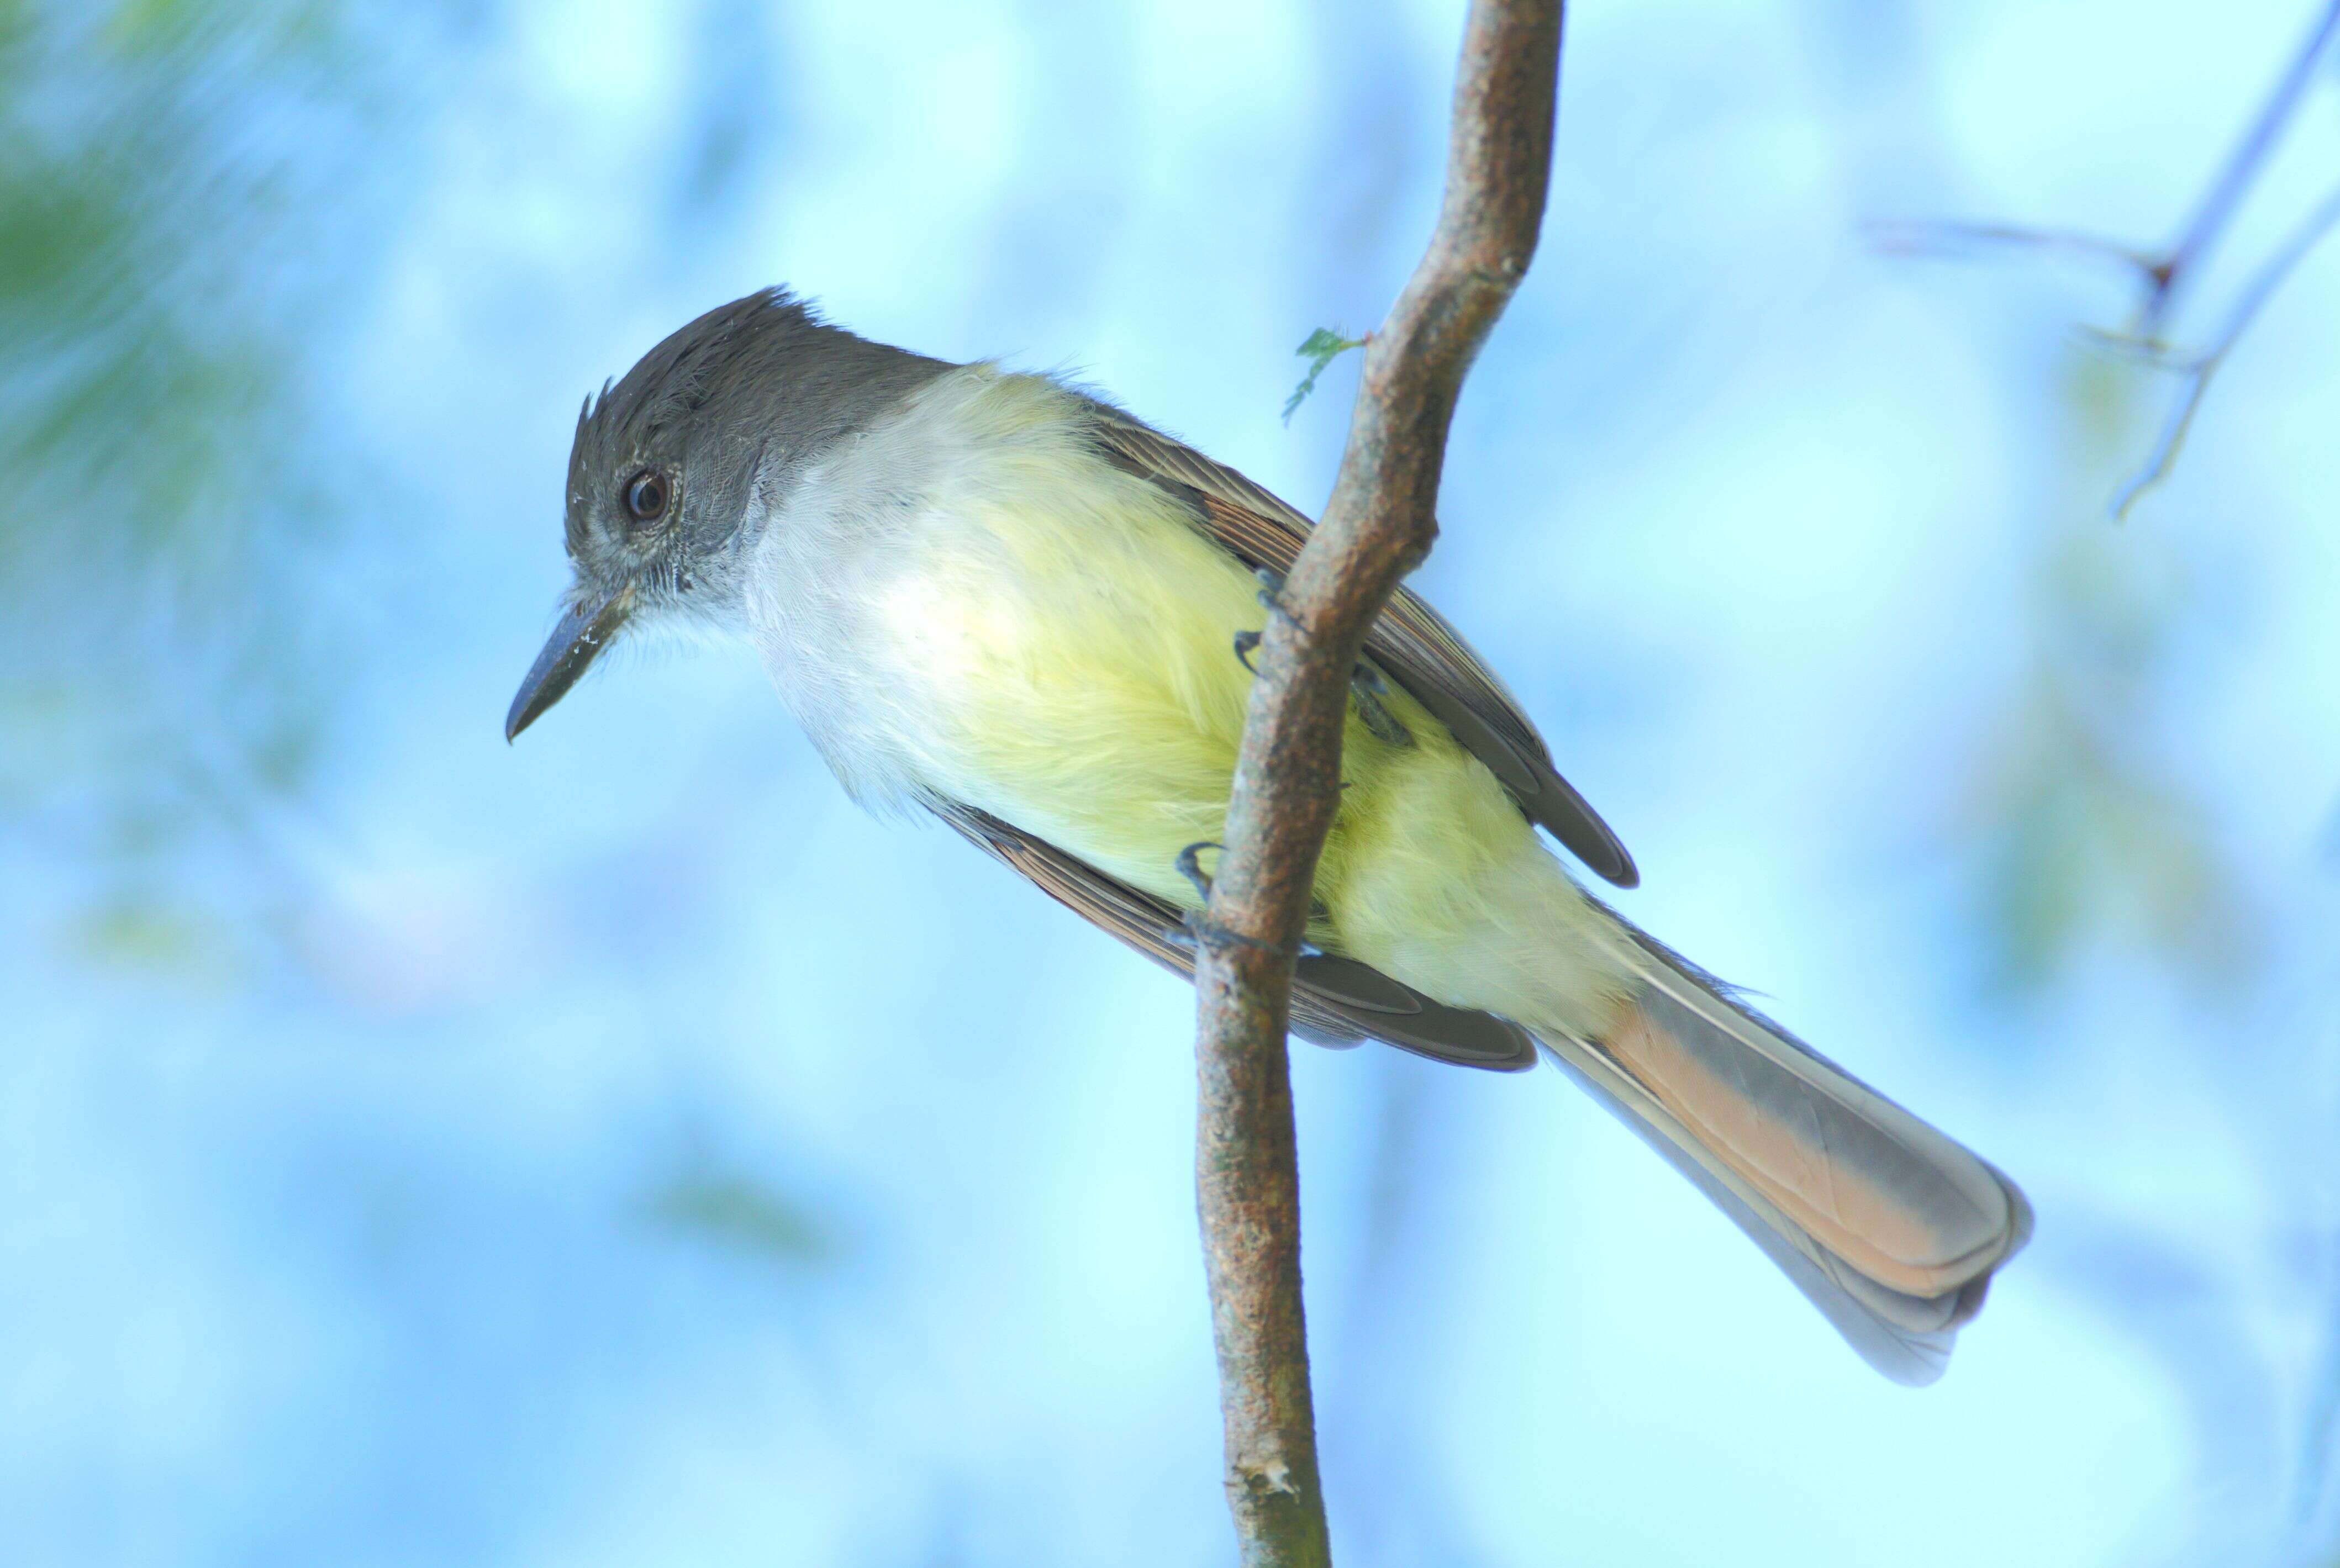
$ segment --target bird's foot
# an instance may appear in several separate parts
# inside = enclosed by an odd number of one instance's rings
[[[1388,686],[1377,668],[1361,660],[1353,672],[1352,688],[1360,718],[1371,733],[1386,744],[1399,748],[1412,748],[1415,743],[1412,733],[1382,700],[1388,694]]]
[[[1224,846],[1215,841],[1200,841],[1185,847],[1174,862],[1175,868],[1195,889],[1199,898],[1207,902],[1211,895],[1212,880],[1200,868],[1199,856],[1204,849],[1222,849]]]

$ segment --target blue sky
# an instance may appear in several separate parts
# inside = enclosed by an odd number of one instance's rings
[[[629,653],[509,749],[499,723],[563,587],[558,503],[578,399],[693,313],[783,280],[860,332],[937,354],[1070,371],[1308,508],[1328,489],[1355,366],[1338,364],[1288,428],[1277,419],[1310,329],[1376,321],[1428,233],[1459,5],[620,5],[340,10],[313,78],[219,22],[183,46],[203,168],[292,170],[295,202],[134,256],[102,285],[225,337],[264,321],[282,365],[234,494],[322,496],[213,578],[182,554],[75,556],[144,506],[46,467],[13,531],[10,653],[0,930],[0,1553],[25,1563],[1179,1563],[1232,1561],[1191,1190],[1190,996],[941,832],[867,819],[845,801],[743,653],[682,647]],[[1913,1394],[1873,1376],[1728,1226],[1562,1079],[1446,1072],[1387,1051],[1296,1052],[1311,1314],[1336,1545],[1344,1562],[2295,1563],[2332,1550],[2340,1502],[2317,1478],[2335,1372],[2335,829],[2340,254],[2303,268],[2220,376],[2174,478],[2116,526],[2102,505],[2148,446],[2168,385],[2085,344],[2132,303],[2117,274],[2030,256],[1953,263],[1879,257],[1864,223],[1947,214],[2167,237],[2311,18],[2304,5],[1672,4],[1573,7],[1545,245],[1462,402],[1425,590],[1492,658],[1645,872],[1625,911],[2021,1179],[2041,1221],[1939,1386]],[[2330,74],[2178,322],[2198,342],[2273,241],[2331,182]],[[118,45],[51,23],[73,113],[143,114]],[[105,406],[92,439],[134,477],[151,455]],[[18,407],[79,341],[10,358]],[[239,747],[298,707],[299,766]],[[159,233],[214,186],[155,183]],[[132,805],[170,829],[92,838]]]

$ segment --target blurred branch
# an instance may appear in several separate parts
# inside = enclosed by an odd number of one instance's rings
[[[2340,187],[2335,187],[2292,233],[2241,294],[2225,330],[2207,351],[2183,360],[2173,360],[2147,342],[2130,339],[2108,339],[2119,346],[2137,349],[2155,365],[2177,372],[2182,377],[2183,394],[2167,415],[2147,463],[2125,485],[2111,505],[2116,518],[2124,516],[2138,495],[2165,478],[2174,462],[2213,376],[2270,297],[2303,260],[2340,222]]]
[[[2087,260],[2106,261],[2150,277],[2160,265],[2156,258],[2141,249],[2102,236],[2024,225],[1968,223],[1944,221],[1884,220],[1865,225],[1871,243],[1883,253],[1905,257],[1944,257],[1973,252],[2020,249],[2063,253]]]
[[[2271,93],[2257,117],[2202,200],[2182,236],[2152,270],[2153,285],[2141,310],[2137,336],[2155,338],[2176,293],[2217,241],[2249,187],[2263,168],[2312,77],[2314,67],[2340,25],[2340,0],[2335,0],[2325,10]]]
[[[1465,372],[1532,260],[1548,190],[1562,25],[1561,0],[1473,0],[1466,25],[1455,91],[1445,201],[1427,253],[1367,350],[1346,450],[1325,515],[1274,599],[1234,781],[1220,873],[1196,924],[1199,1106],[1197,1184],[1225,1416],[1228,1498],[1247,1567],[1330,1563],[1310,1395],[1299,1265],[1299,1203],[1286,1034],[1291,978],[1307,924],[1316,861],[1339,802],[1341,743],[1351,676],[1368,627],[1403,576],[1424,559],[1435,537],[1434,506],[1448,428]]]
[[[2340,0],[2330,1],[2274,86],[2253,122],[2208,187],[2176,242],[2156,252],[2094,235],[2044,227],[1941,222],[1893,222],[1870,224],[1871,242],[1889,254],[1939,255],[1975,250],[2021,248],[2112,262],[2137,274],[2145,289],[2132,323],[2121,332],[2095,334],[2182,377],[2180,397],[2168,414],[2146,464],[2123,486],[2110,507],[2121,518],[2140,494],[2166,476],[2186,438],[2213,374],[2276,289],[2340,218],[2340,191],[2328,199],[2291,236],[2246,288],[2224,332],[2209,350],[2188,356],[2171,356],[2161,335],[2176,299],[2226,230],[2247,192],[2263,171],[2340,25]]]

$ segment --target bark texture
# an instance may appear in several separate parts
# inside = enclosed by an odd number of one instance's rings
[[[1344,461],[1324,518],[1282,586],[1262,640],[1216,879],[1197,930],[1199,1121],[1197,1185],[1225,1418],[1227,1491],[1245,1568],[1330,1563],[1315,1441],[1301,1287],[1297,1166],[1286,1041],[1288,999],[1318,858],[1338,804],[1342,735],[1353,670],[1368,627],[1401,579],[1425,558],[1436,535],[1434,510],[1451,417],[1469,367],[1532,258],[1544,210],[1552,154],[1562,11],[1560,0],[1476,0],[1470,9],[1456,81],[1444,203],[1428,250],[1386,320],[1369,340]]]

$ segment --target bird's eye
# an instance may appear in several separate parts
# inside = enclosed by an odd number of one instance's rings
[[[625,485],[623,499],[627,511],[636,522],[644,523],[655,521],[664,513],[669,503],[670,494],[669,483],[663,475],[654,471],[645,470],[635,474]]]

